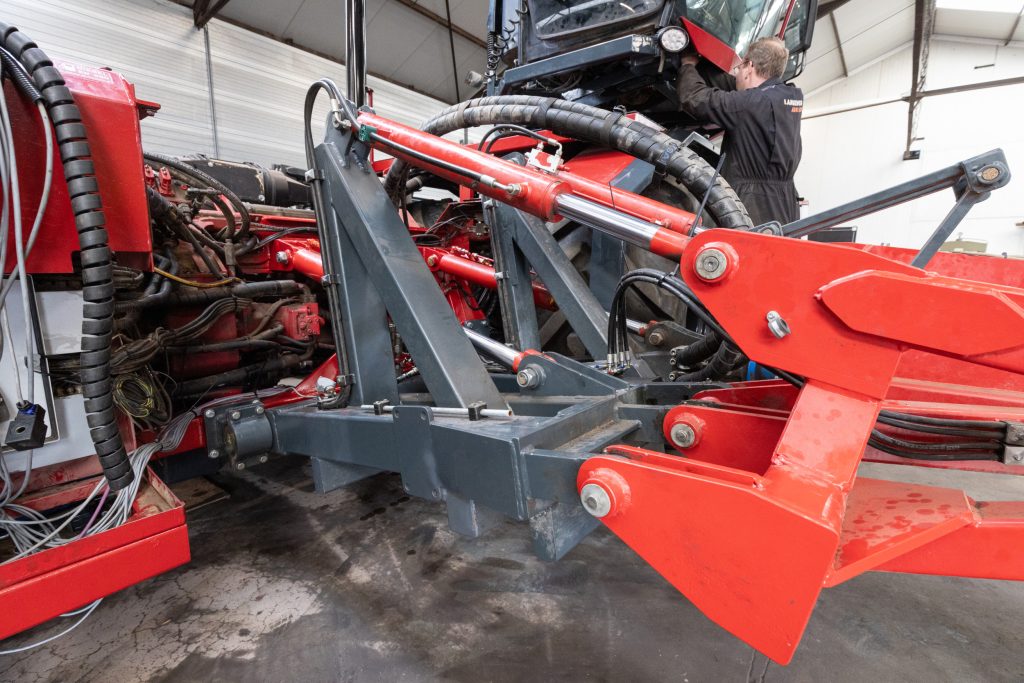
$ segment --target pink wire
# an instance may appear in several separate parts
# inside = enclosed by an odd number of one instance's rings
[[[103,492],[101,498],[92,515],[80,534],[77,538],[79,539],[84,537],[92,526],[100,512],[110,491],[109,487],[106,487]]]

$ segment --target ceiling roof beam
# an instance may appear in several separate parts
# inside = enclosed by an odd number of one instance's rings
[[[908,116],[906,144],[904,154],[904,160],[913,159],[919,156],[911,151],[912,145],[917,141],[916,132],[920,101],[926,78],[931,38],[933,30],[936,5],[936,0],[915,0],[915,22],[913,51],[912,84],[911,90],[908,100]]]
[[[218,0],[211,5],[211,0],[197,0],[193,6],[193,19],[195,28],[201,29],[223,9],[227,5],[230,0]]]
[[[834,13],[829,13],[829,16],[835,38],[843,72],[843,78],[849,78],[849,71],[841,38],[839,32],[836,18]]]
[[[433,12],[417,3],[412,0],[396,0],[394,1],[413,11],[429,19],[436,24],[449,31],[449,22],[443,17]],[[451,31],[463,38],[482,48],[486,47],[484,40],[477,36],[456,25],[451,25]]]
[[[857,102],[814,110],[805,111],[801,120],[808,120],[902,102],[909,102],[909,96],[886,98]],[[930,90],[923,90],[918,93],[919,99],[1008,86],[1024,85],[1024,76],[1008,78],[977,83],[971,83]]]
[[[450,53],[452,64],[455,94],[455,102],[461,102],[461,95],[459,85],[459,74],[457,65],[454,41],[454,27],[451,20],[450,0],[445,0],[446,17],[447,29],[450,47]]]
[[[1023,17],[1024,17],[1024,3],[1018,13],[1013,25],[1004,42],[1004,46],[1008,46],[1012,42]]]

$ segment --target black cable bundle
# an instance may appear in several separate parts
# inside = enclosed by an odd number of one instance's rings
[[[13,26],[0,22],[0,46],[18,60],[32,79],[41,96],[53,125],[60,153],[79,240],[84,298],[82,331],[81,378],[90,435],[111,491],[123,490],[133,482],[133,473],[116,421],[111,390],[110,362],[114,304],[112,262],[101,199],[91,157],[91,152],[81,114],[64,80],[49,58],[30,38]]]
[[[952,438],[940,441],[915,441],[886,434],[877,429],[873,430],[868,442],[872,448],[892,455],[914,459],[940,461],[967,460],[999,460],[1006,434],[1006,423],[999,421],[969,420],[930,417],[884,410],[879,413],[877,423],[906,431]]]
[[[620,365],[628,349],[627,342],[627,319],[625,293],[640,283],[646,283],[654,285],[680,299],[711,330],[710,335],[717,335],[718,339],[724,341],[719,348],[729,348],[715,366],[714,372],[727,372],[740,362],[742,355],[731,341],[727,333],[702,305],[694,294],[684,282],[674,275],[653,269],[638,269],[625,274],[621,279],[613,297],[609,315],[608,330],[608,361],[610,365]],[[709,375],[699,379],[709,379],[713,376]]]

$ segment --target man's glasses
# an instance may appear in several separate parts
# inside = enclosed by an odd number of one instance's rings
[[[752,63],[748,60],[744,60],[735,66],[731,69],[732,74],[737,75],[740,71],[744,67]]]

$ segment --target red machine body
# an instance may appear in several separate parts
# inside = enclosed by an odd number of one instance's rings
[[[674,232],[670,248],[659,248],[660,234],[649,245],[656,254],[680,253],[680,276],[750,360],[803,377],[800,389],[774,382],[743,384],[702,395],[710,404],[684,404],[669,412],[663,423],[665,439],[679,455],[617,445],[583,463],[577,483],[584,504],[599,491],[608,508],[592,503],[605,524],[717,623],[781,664],[790,662],[821,590],[872,569],[1024,580],[1024,503],[978,503],[959,490],[862,478],[856,474],[875,433],[890,438],[900,430],[875,426],[882,410],[898,410],[904,415],[1024,424],[1024,290],[1018,288],[1022,265],[939,255],[927,271],[907,265],[907,253],[825,244],[732,230],[709,230],[692,238]],[[546,219],[556,215],[560,193],[597,197],[569,171],[543,176],[367,114],[361,115],[353,130],[369,125],[384,141],[487,174],[517,186],[517,192],[478,186],[477,190]],[[616,207],[655,224],[665,211],[634,201]],[[456,174],[398,150],[405,160],[457,181]],[[1021,474],[1012,457],[1004,464],[986,463],[992,470]],[[930,365],[934,382],[914,376]],[[704,258],[714,259],[714,273],[700,265]],[[1000,389],[981,386],[995,376]],[[777,277],[780,264],[787,264],[785,280]],[[766,324],[773,320],[786,322],[784,329]],[[945,461],[947,467],[965,467],[963,462]]]
[[[187,562],[190,557],[183,505],[152,472],[148,473],[127,524],[0,565],[0,638],[4,638]],[[116,72],[63,62],[56,63],[74,95],[86,125],[108,226],[109,244],[120,264],[144,271],[151,270],[153,247],[143,177],[140,119],[156,111],[158,105],[137,100],[133,86]],[[39,243],[27,259],[27,272],[40,275],[63,275],[75,273],[78,241],[66,183],[63,179],[59,150],[54,150],[54,181],[41,229]],[[34,471],[26,495],[17,501],[40,511],[82,500],[101,479],[95,456]],[[25,228],[29,230],[42,189],[46,149],[41,135],[15,134]],[[41,127],[37,109],[17,94],[6,78],[4,93],[11,111],[13,128],[24,132]],[[5,272],[10,272],[15,264],[12,229]],[[78,334],[79,321],[70,323]]]
[[[5,638],[181,565],[189,561],[190,555],[183,503],[150,471],[137,496],[132,515],[125,524],[101,533],[85,537],[63,546],[44,550],[16,561],[0,565],[0,601],[5,606],[0,621],[0,639]],[[56,489],[47,489],[25,499],[19,499],[19,503],[41,510],[84,499],[103,477],[92,477]]]
[[[752,361],[804,377],[802,387],[774,380],[706,390],[664,416],[665,452],[618,444],[588,459],[579,471],[577,488],[598,487],[611,503],[601,521],[718,624],[781,663],[790,661],[821,590],[869,570],[899,571],[1024,580],[1024,503],[977,503],[958,490],[857,478],[862,459],[894,460],[868,447],[882,409],[915,415],[1024,422],[1024,295],[1021,264],[993,258],[938,254],[927,271],[908,266],[909,252],[887,248],[819,244],[734,230],[708,230],[691,238],[693,214],[608,186],[630,159],[614,153],[584,154],[552,172],[517,165],[363,111],[357,123],[387,142],[448,163],[446,168],[382,143],[383,149],[444,178],[543,218],[557,218],[562,195],[580,198],[647,223],[649,251],[679,260],[681,277]],[[0,638],[187,561],[187,534],[180,506],[152,474],[129,524],[0,567],[0,597],[19,608],[0,614]],[[118,262],[150,271],[152,245],[144,184],[171,189],[162,170],[143,170],[138,131],[139,108],[130,85],[113,72],[62,66],[89,124],[97,171]],[[471,287],[496,288],[494,264],[469,250],[473,237],[462,235],[447,245],[421,244],[420,252],[461,321],[481,318]],[[317,238],[280,234],[238,262],[243,275],[292,274],[308,288],[325,275]],[[265,315],[291,340],[315,344],[323,331],[318,304],[304,300],[228,316],[200,340],[210,344],[247,335]],[[46,220],[47,247],[33,254],[33,273],[72,273],[75,236],[65,188],[58,181]],[[238,350],[184,355],[175,367],[184,378],[238,367]],[[316,396],[316,377],[338,377],[338,362],[330,357],[297,385],[265,399],[267,408]],[[310,219],[254,213],[256,236],[266,240],[282,227],[309,229]],[[79,499],[92,482],[37,494],[39,507]],[[932,465],[1020,474],[1024,468],[999,463],[928,462]],[[198,416],[178,448],[163,457],[204,447],[206,438]],[[486,174],[502,187],[474,184],[450,169],[452,165]],[[726,264],[721,273],[709,277],[696,263],[711,251]],[[768,312],[786,319],[790,332],[777,335],[765,324]],[[554,306],[548,291],[532,282],[533,300],[544,309]],[[213,213],[196,218],[202,228],[223,228]],[[542,351],[524,348],[516,357],[516,369]],[[33,111],[23,108],[19,125],[34,125]],[[675,435],[681,428],[694,436],[683,445]],[[185,281],[199,289],[226,284]],[[24,158],[39,157],[39,149],[25,147]],[[172,328],[185,320],[171,317],[161,322]],[[416,236],[429,229],[406,223]],[[40,176],[38,163],[23,175]]]
[[[93,153],[97,180],[104,203],[110,246],[121,264],[143,270],[151,269],[153,247],[149,227],[149,216],[144,188],[140,119],[155,112],[159,105],[137,100],[133,85],[117,72],[58,61],[55,66],[61,71],[80,108]],[[34,249],[27,262],[28,273],[67,274],[74,272],[73,257],[77,250],[77,235],[66,184],[62,181],[60,155],[55,145],[54,154],[55,177],[43,223],[46,242],[62,247]],[[42,190],[44,173],[45,145],[41,135],[15,135],[15,145],[19,166],[23,211],[29,229]],[[5,81],[5,92],[12,114],[12,129],[26,131],[39,129],[41,125],[36,107],[18,95],[10,81]],[[15,263],[12,230],[4,270],[9,273]]]

